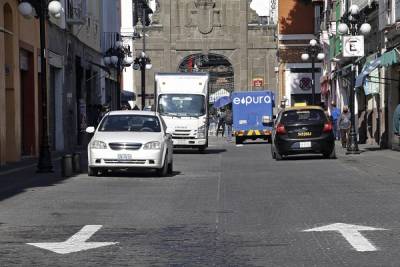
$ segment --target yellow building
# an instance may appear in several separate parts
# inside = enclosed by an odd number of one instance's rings
[[[38,112],[39,100],[39,74],[38,58],[40,54],[39,43],[39,24],[37,20],[27,19],[23,17],[18,13],[18,0],[0,0],[0,165],[10,162],[18,161],[25,156],[34,156],[38,154],[39,126],[39,116]]]

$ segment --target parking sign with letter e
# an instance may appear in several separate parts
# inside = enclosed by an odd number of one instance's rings
[[[343,36],[343,57],[360,57],[364,56],[364,36]]]

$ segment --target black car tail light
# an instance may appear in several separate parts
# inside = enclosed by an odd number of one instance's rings
[[[323,132],[328,132],[332,131],[333,127],[331,122],[326,122],[324,125]]]
[[[283,124],[281,123],[279,123],[276,127],[276,133],[279,134],[286,134],[286,130]]]

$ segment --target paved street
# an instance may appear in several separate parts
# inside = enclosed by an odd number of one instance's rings
[[[398,164],[398,152],[387,150],[377,151],[367,150],[359,155],[345,157],[343,149],[338,148],[338,160],[326,160],[318,157],[298,156],[278,162],[271,160],[269,144],[246,144],[238,146],[213,137],[210,148],[205,155],[190,151],[178,151],[174,156],[174,175],[166,178],[155,178],[152,172],[125,173],[115,174],[108,177],[89,177],[85,174],[52,183],[37,183],[41,186],[28,186],[23,190],[1,195],[0,212],[0,266],[398,266],[400,249],[400,168]],[[64,242],[74,235],[68,249],[79,247],[79,238],[88,242],[116,242],[92,249],[62,254],[43,249],[26,243],[41,243]],[[330,225],[337,223],[348,224],[381,229],[366,231],[348,230],[313,231],[303,232],[308,229]],[[9,178],[16,174],[0,175],[0,180]],[[25,169],[23,173],[33,173],[33,169]],[[48,175],[42,177],[46,181],[51,181]],[[338,230],[342,225],[329,226]]]

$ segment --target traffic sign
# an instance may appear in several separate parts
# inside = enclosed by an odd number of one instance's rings
[[[364,36],[343,36],[343,57],[360,57],[364,56]]]

